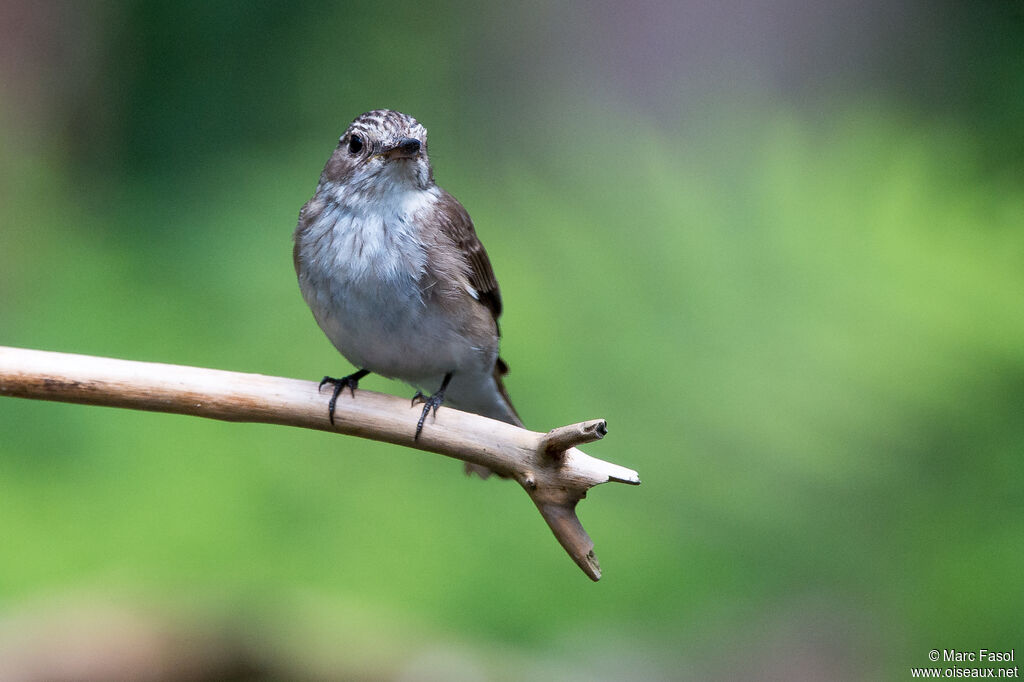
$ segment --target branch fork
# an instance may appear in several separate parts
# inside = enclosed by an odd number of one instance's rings
[[[445,406],[425,423],[419,438],[415,438],[415,420],[410,421],[408,400],[360,389],[354,397],[344,393],[337,398],[334,423],[329,422],[326,400],[318,391],[316,382],[210,369],[13,348],[0,346],[0,395],[191,415],[228,421],[271,423],[359,436],[441,454],[483,466],[521,483],[562,546],[592,581],[602,577],[593,544],[576,515],[575,507],[591,487],[608,481],[639,485],[637,472],[587,455],[576,447],[603,438],[608,429],[604,420],[593,420],[538,433]]]

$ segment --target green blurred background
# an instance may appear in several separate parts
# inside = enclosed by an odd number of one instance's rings
[[[524,492],[510,482],[465,479],[457,461],[386,445],[296,429],[0,398],[0,650],[13,680],[32,639],[51,663],[65,654],[67,637],[107,632],[112,651],[141,632],[210,633],[243,661],[241,677],[449,679],[907,679],[931,649],[1024,649],[1024,267],[1024,4],[1014,2],[663,2],[491,5],[472,3],[0,3],[0,344],[317,379],[348,372],[300,298],[291,263],[290,231],[338,137],[356,114],[379,106],[406,111],[428,126],[435,176],[472,214],[502,284],[508,387],[525,422],[537,431],[598,416],[609,419],[610,436],[587,451],[640,471],[642,487],[600,486],[579,506],[606,576],[593,585],[560,549]],[[411,388],[374,377],[362,387],[408,396]]]

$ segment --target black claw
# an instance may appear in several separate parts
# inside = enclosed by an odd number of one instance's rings
[[[418,420],[414,440],[417,440],[423,428],[426,418],[433,408],[434,417],[436,418],[437,410],[443,401],[443,395],[435,394],[425,400],[423,409]]]
[[[418,421],[416,431],[414,436],[414,440],[418,440],[426,419],[432,409],[436,419],[437,410],[443,403],[445,391],[452,377],[452,373],[448,372],[445,376],[438,391],[428,397],[424,397],[421,391],[417,391],[413,398],[412,404],[415,405],[417,401],[423,402],[424,406]]]
[[[354,392],[358,385],[359,380],[369,374],[368,370],[362,369],[354,373],[341,378],[340,379],[327,376],[323,378],[318,387],[318,391],[321,390],[324,384],[329,383],[333,385],[333,392],[328,405],[330,423],[334,425],[334,415],[337,398],[344,388],[348,387],[353,398],[354,398]]]
[[[334,416],[337,398],[345,386],[344,382],[338,381],[340,382],[335,383],[331,398],[330,398],[328,407],[329,415],[329,420],[332,425],[334,425]]]

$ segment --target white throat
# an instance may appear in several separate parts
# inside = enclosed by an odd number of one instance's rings
[[[357,189],[353,189],[353,183],[342,185],[327,183],[321,188],[328,199],[327,205],[317,220],[310,227],[306,242],[314,246],[314,260],[327,271],[332,271],[338,279],[347,280],[377,279],[382,280],[408,279],[410,283],[418,279],[424,268],[426,256],[418,222],[419,214],[431,208],[440,196],[435,185],[422,190],[407,182],[396,182],[377,177],[375,182],[364,183]]]

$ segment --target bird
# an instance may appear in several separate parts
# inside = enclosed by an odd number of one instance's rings
[[[324,334],[357,371],[339,378],[325,376],[319,386],[334,386],[327,410],[332,425],[337,397],[347,387],[354,399],[359,380],[372,373],[404,382],[416,389],[411,403],[422,404],[413,439],[418,439],[430,412],[444,405],[523,427],[502,380],[509,368],[499,355],[501,295],[491,262],[462,203],[435,183],[428,154],[427,129],[413,117],[395,110],[379,109],[360,114],[348,126],[326,164],[312,197],[302,207],[293,237],[293,260],[302,296]],[[491,472],[480,465],[466,464],[466,472],[486,478]]]

